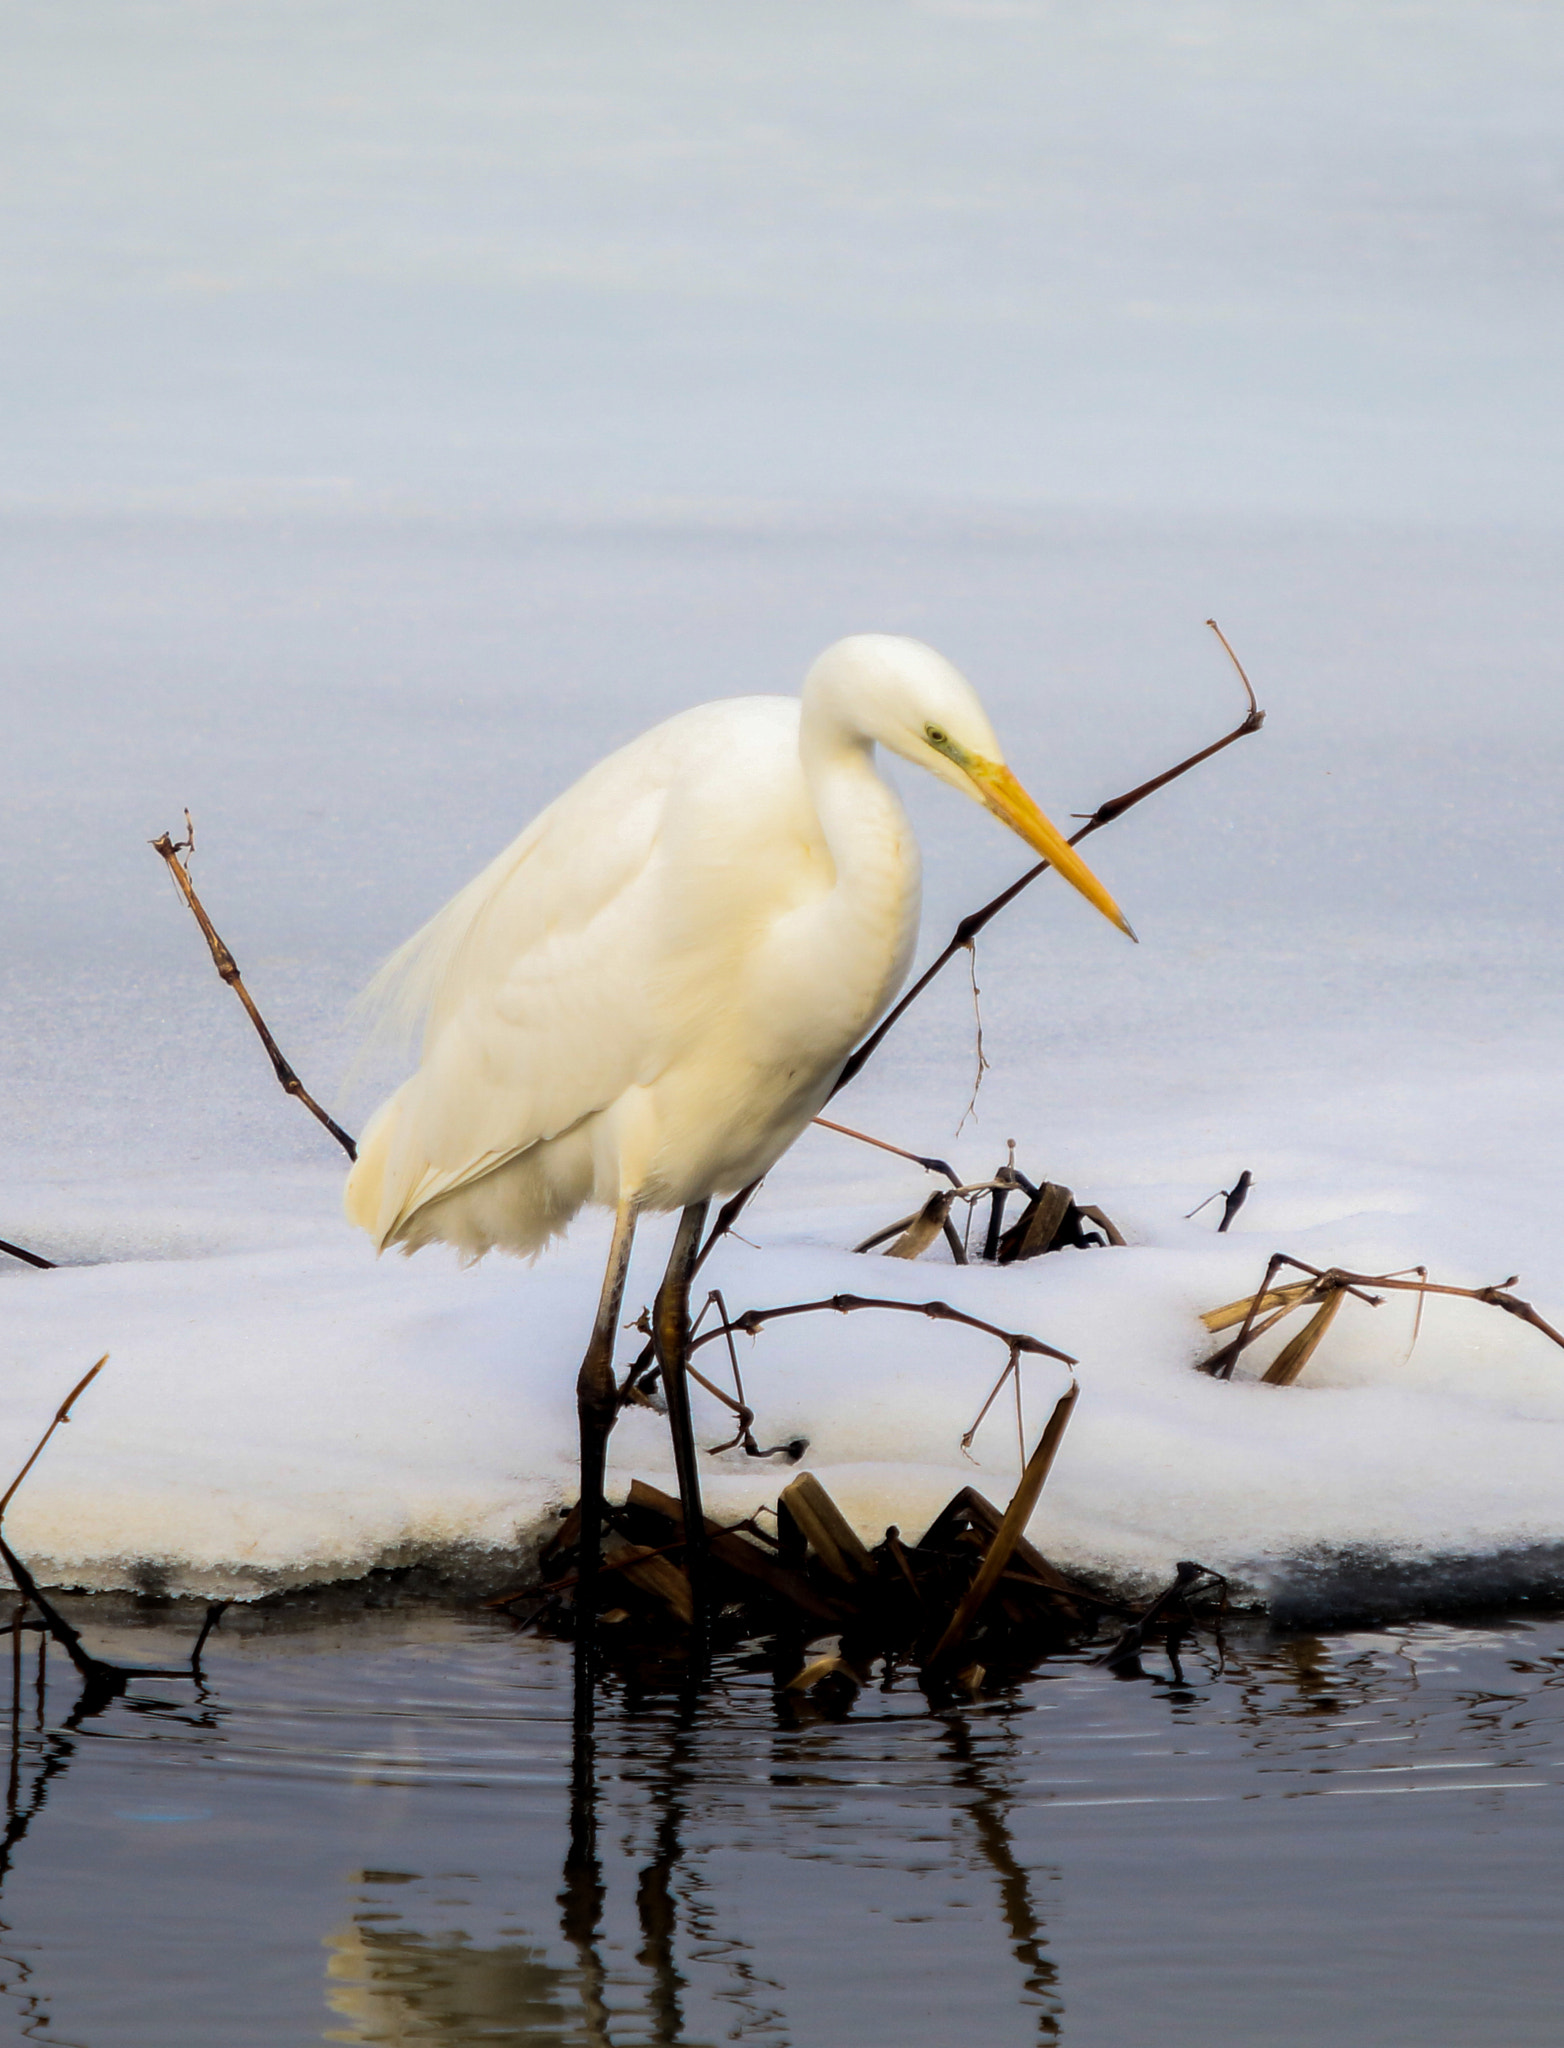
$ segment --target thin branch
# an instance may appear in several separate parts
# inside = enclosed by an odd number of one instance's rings
[[[180,851],[193,845],[193,830],[187,840],[176,845],[167,831],[150,843],[164,860],[204,936],[218,974],[240,1000],[271,1061],[279,1083],[287,1093],[300,1101],[341,1146],[351,1160],[357,1157],[355,1141],[313,1098],[283,1055],[244,983],[233,955],[216,930],[195,891]]]
[[[962,1184],[959,1176],[949,1163],[939,1158],[922,1156],[888,1142],[818,1115],[813,1121],[817,1125],[852,1138],[918,1164],[926,1170],[943,1175],[958,1189]]]
[[[851,1294],[840,1294],[810,1302],[748,1310],[723,1326],[702,1335],[690,1346],[692,1351],[723,1336],[728,1329],[754,1335],[765,1323],[801,1314],[832,1310],[843,1314],[868,1308],[918,1314],[933,1320],[949,1321],[989,1334],[1020,1352],[1047,1357],[1072,1366],[1079,1362],[1074,1357],[1025,1334],[1008,1331],[956,1309],[941,1300],[917,1303],[893,1299],[864,1297]]]
[[[14,1258],[37,1269],[50,1270],[56,1269],[57,1263],[0,1238],[0,1253]]]
[[[713,1290],[705,1307],[716,1306],[721,1322],[721,1333],[726,1337],[730,1366],[733,1375],[737,1400],[732,1401],[687,1362],[685,1371],[734,1409],[738,1424],[734,1437],[726,1442],[709,1448],[707,1454],[714,1456],[741,1446],[749,1457],[767,1459],[781,1455],[796,1463],[807,1447],[807,1440],[798,1438],[768,1449],[760,1448],[753,1434],[754,1413],[748,1406],[743,1386],[741,1368],[724,1297],[719,1290]]]
[[[762,1185],[763,1175],[740,1190],[724,1203],[712,1225],[705,1242],[698,1252],[692,1267],[692,1278],[698,1273],[717,1243],[732,1230],[740,1214]]]
[[[1008,1380],[1014,1375],[1019,1385],[1019,1353],[1013,1346],[1009,1352],[1004,1370],[990,1391],[973,1423],[960,1440],[960,1448],[967,1454],[979,1428]]]
[[[983,1077],[990,1064],[986,1058],[980,1002],[981,991],[976,979],[976,961],[975,942],[967,946],[975,1031],[975,1068],[973,1085],[968,1104],[959,1121],[956,1134],[958,1138],[967,1120],[975,1117],[978,1097]]]
[[[986,905],[962,919],[944,950],[888,1015],[846,1062],[832,1092],[833,1096],[853,1081],[893,1027],[949,962],[973,941],[993,918],[1051,866],[1046,860],[1036,864]],[[1215,742],[1131,790],[1100,805],[1068,841],[1073,847],[1148,797],[1244,737],[1260,730],[1266,714],[1259,708],[1250,682],[1215,622],[1207,621],[1232,659],[1248,698],[1249,709],[1242,721]]]
[[[108,1362],[109,1354],[104,1354],[82,1377],[63,1401],[35,1448],[0,1499],[0,1524],[12,1499],[52,1437],[56,1429],[70,1420],[70,1411],[75,1402]]]

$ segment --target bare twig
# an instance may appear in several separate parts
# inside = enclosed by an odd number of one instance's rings
[[[724,1203],[693,1263],[692,1277],[699,1272],[717,1243],[732,1230],[740,1214],[762,1185],[763,1176],[744,1187]]]
[[[719,1290],[713,1290],[705,1306],[716,1306],[727,1341],[727,1347],[737,1400],[733,1405],[738,1419],[738,1427],[733,1439],[708,1449],[708,1455],[715,1455],[742,1446],[748,1456],[761,1459],[783,1456],[796,1463],[807,1447],[807,1439],[795,1439],[783,1444],[764,1449],[759,1446],[752,1432],[754,1414],[747,1404],[743,1386],[740,1364],[724,1297]],[[711,1391],[717,1392],[706,1379],[687,1365],[686,1369]]]
[[[975,1067],[973,1085],[968,1104],[959,1121],[956,1134],[958,1138],[966,1122],[976,1115],[977,1098],[981,1088],[983,1076],[989,1065],[985,1053],[980,1001],[981,993],[976,977],[976,960],[975,941],[967,945],[975,1034]]]
[[[5,1254],[37,1269],[54,1270],[57,1263],[0,1238],[0,1254]]]
[[[0,1524],[12,1499],[52,1437],[56,1429],[70,1420],[70,1411],[76,1400],[92,1382],[107,1363],[109,1354],[103,1354],[75,1385],[60,1406],[38,1443],[0,1499]]]
[[[1225,1234],[1249,1194],[1252,1184],[1252,1173],[1245,1168],[1231,1189],[1221,1189],[1208,1196],[1185,1215],[1184,1220],[1191,1220],[1220,1198],[1224,1203],[1223,1215],[1218,1225],[1218,1234]]]
[[[979,1428],[1008,1380],[1014,1375],[1018,1385],[1020,1377],[1019,1366],[1019,1352],[1012,1346],[1003,1371],[986,1398],[974,1422],[960,1440],[960,1449],[967,1454]]]
[[[164,860],[204,936],[218,974],[240,1000],[271,1061],[279,1083],[288,1094],[299,1100],[341,1146],[351,1160],[357,1157],[355,1141],[314,1099],[283,1055],[243,981],[234,957],[216,930],[195,891],[180,851],[193,847],[193,832],[187,811],[187,840],[176,844],[167,831],[150,843]]]
[[[852,1138],[918,1164],[928,1171],[938,1173],[949,1179],[954,1186],[959,1188],[962,1184],[959,1176],[948,1162],[938,1158],[919,1155],[883,1140],[818,1115],[813,1121],[817,1125]]]
[[[931,1319],[952,1322],[986,1333],[1024,1353],[1048,1357],[1073,1367],[1078,1362],[1074,1357],[1025,1334],[1012,1332],[958,1310],[940,1300],[916,1303],[893,1299],[863,1297],[845,1293],[814,1301],[745,1311],[723,1327],[702,1334],[691,1344],[692,1351],[725,1335],[727,1329],[752,1335],[769,1322],[801,1314],[831,1310],[841,1313],[872,1309],[919,1314]]]
[[[853,1080],[906,1011],[958,953],[968,947],[994,917],[1052,865],[1046,859],[1036,864],[986,905],[961,920],[944,950],[845,1064],[833,1090],[833,1096]],[[1241,722],[1215,742],[1131,790],[1100,805],[1068,841],[1073,847],[1148,797],[1240,739],[1259,730],[1265,720],[1247,676],[1214,621],[1206,621],[1230,655],[1248,697],[1249,710]]]

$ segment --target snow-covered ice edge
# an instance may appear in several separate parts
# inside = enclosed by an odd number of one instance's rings
[[[76,1373],[105,1349],[112,1359],[20,1493],[7,1520],[10,1539],[47,1582],[96,1589],[142,1586],[240,1598],[422,1562],[470,1571],[520,1569],[574,1492],[574,1379],[601,1248],[591,1225],[534,1267],[493,1260],[467,1271],[439,1252],[377,1261],[323,1210],[307,1237],[190,1257],[135,1257],[6,1279],[0,1431],[19,1464]],[[1185,1556],[1230,1575],[1242,1596],[1296,1615],[1346,1600],[1501,1598],[1563,1585],[1564,1366],[1544,1338],[1488,1308],[1432,1302],[1410,1356],[1411,1303],[1345,1312],[1301,1382],[1289,1389],[1212,1381],[1191,1369],[1210,1344],[1199,1313],[1258,1285],[1270,1239],[1156,1221],[1157,1201],[1117,1198],[1136,1243],[999,1269],[864,1259],[836,1249],[864,1219],[853,1211],[765,1218],[763,1248],[730,1240],[711,1272],[733,1310],[852,1291],[947,1301],[1076,1354],[1083,1395],[1032,1527],[1031,1538],[1062,1565],[1129,1590],[1156,1584]],[[741,1341],[747,1389],[763,1442],[807,1437],[806,1461],[871,1543],[893,1522],[915,1535],[962,1483],[1007,1499],[1020,1459],[1013,1407],[998,1402],[967,1458],[959,1443],[1005,1359],[1002,1345],[949,1325],[868,1313],[800,1318]],[[1386,1270],[1409,1257],[1404,1220],[1379,1214],[1292,1234],[1301,1255]],[[789,1470],[730,1452],[705,1462],[712,1511],[735,1518],[772,1504]],[[611,1485],[673,1482],[664,1422],[655,1413],[629,1410],[612,1440]],[[1027,1433],[1036,1436],[1065,1370],[1034,1359],[1026,1363]],[[632,1281],[632,1307],[651,1280],[655,1243]],[[708,1401],[702,1437],[723,1435],[724,1412]]]

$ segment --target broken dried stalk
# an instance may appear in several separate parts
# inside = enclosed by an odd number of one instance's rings
[[[828,1572],[848,1585],[873,1576],[875,1568],[871,1554],[814,1474],[803,1472],[778,1497]]]
[[[812,1619],[829,1622],[839,1619],[836,1609],[818,1595],[800,1575],[734,1530],[726,1529],[707,1516],[706,1529],[708,1553],[714,1562],[760,1585],[764,1590]],[[678,1499],[636,1478],[631,1484],[626,1506],[632,1509],[649,1509],[683,1531],[683,1508]]]
[[[940,1191],[933,1194],[887,1250],[886,1257],[910,1261],[919,1257],[947,1228],[954,1194],[950,1191]],[[965,1263],[964,1254],[958,1262]]]
[[[1538,1313],[1532,1304],[1511,1293],[1516,1275],[1499,1284],[1472,1288],[1428,1281],[1424,1267],[1405,1269],[1419,1277],[1405,1277],[1403,1272],[1375,1275],[1335,1268],[1317,1269],[1284,1253],[1271,1256],[1260,1290],[1255,1295],[1207,1313],[1202,1319],[1212,1331],[1242,1323],[1237,1338],[1198,1365],[1197,1369],[1219,1379],[1229,1379],[1241,1353],[1285,1315],[1302,1306],[1319,1303],[1321,1312],[1284,1350],[1264,1377],[1271,1384],[1293,1384],[1314,1350],[1345,1294],[1378,1307],[1384,1295],[1365,1291],[1371,1289],[1416,1294],[1420,1303],[1432,1294],[1492,1305],[1534,1328],[1564,1349],[1564,1335]],[[1273,1289],[1272,1282],[1284,1267],[1309,1275],[1307,1281]],[[1274,1312],[1258,1321],[1267,1309]],[[1285,1364],[1285,1377],[1277,1376]]]
[[[1262,1376],[1262,1384],[1287,1387],[1295,1382],[1311,1359],[1338,1312],[1347,1291],[1343,1286],[1327,1288],[1321,1304],[1305,1326],[1287,1344]]]
[[[1059,1399],[1020,1480],[974,1580],[956,1608],[929,1661],[936,1665],[949,1658],[962,1644],[986,1601],[997,1585],[1022,1538],[1039,1499],[1080,1391],[1075,1380]]]
[[[1257,1308],[1262,1312],[1275,1308],[1284,1313],[1316,1295],[1315,1283],[1308,1281],[1268,1291],[1256,1297],[1245,1297],[1203,1314],[1201,1319],[1207,1329],[1214,1333],[1241,1323]]]

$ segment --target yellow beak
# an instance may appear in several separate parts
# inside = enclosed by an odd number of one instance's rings
[[[1137,936],[1107,890],[1005,766],[974,757],[961,763],[973,781],[985,806],[1048,862],[1069,883],[1133,941]]]

